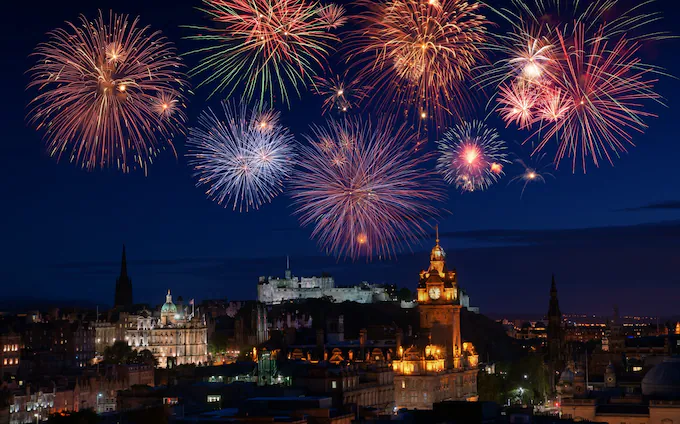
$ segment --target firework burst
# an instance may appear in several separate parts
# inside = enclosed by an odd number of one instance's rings
[[[448,183],[453,184],[463,191],[469,191],[484,190],[497,181],[503,174],[503,164],[508,163],[505,143],[496,130],[489,127],[483,122],[479,121],[464,122],[448,130],[444,135],[442,139],[437,142],[440,155],[437,161],[437,169]]]
[[[335,76],[328,78],[315,77],[315,85],[317,93],[324,98],[323,107],[323,112],[336,111],[342,113],[346,113],[351,109],[357,107],[362,100],[366,97],[365,91],[360,86],[357,80],[349,80],[345,77]]]
[[[214,23],[214,27],[188,26],[200,33],[187,38],[203,42],[207,45],[190,53],[201,55],[199,65],[190,71],[191,76],[203,75],[204,79],[198,86],[216,84],[211,96],[218,92],[227,91],[227,98],[237,90],[242,90],[244,100],[250,101],[258,95],[260,101],[268,100],[273,103],[276,95],[287,104],[292,91],[299,96],[302,89],[312,82],[312,77],[323,67],[332,45],[338,38],[327,30],[343,24],[340,8],[325,6],[303,0],[236,0],[227,2],[220,0],[203,0],[203,10]]]
[[[416,0],[412,1],[396,0],[381,0],[376,2],[365,0],[361,2],[368,10],[356,17],[360,26],[349,38],[350,63],[358,70],[358,77],[365,85],[371,87],[380,108],[403,111],[408,114],[415,109],[421,119],[432,117],[440,127],[451,115],[461,117],[470,107],[470,97],[466,85],[478,64],[486,59],[480,46],[487,41],[487,20],[480,12],[481,4],[462,0]]]
[[[586,168],[586,159],[590,158],[597,167],[602,157],[611,163],[614,156],[626,151],[626,145],[633,145],[631,131],[643,132],[647,126],[642,119],[655,115],[645,110],[644,101],[659,100],[660,96],[653,89],[656,79],[649,78],[654,69],[643,64],[636,56],[640,46],[623,38],[616,42],[610,42],[601,35],[586,40],[583,26],[579,24],[569,41],[559,32],[559,47],[563,56],[548,73],[551,82],[565,97],[560,109],[562,117],[548,125],[536,150],[541,150],[554,136],[559,143],[555,161],[557,166],[564,157],[572,158],[572,169],[575,170],[579,159],[584,172]]]
[[[356,258],[363,255],[370,259],[374,253],[381,257],[389,257],[401,247],[410,245],[425,234],[426,221],[437,213],[431,203],[442,199],[442,193],[432,174],[419,167],[428,157],[412,153],[417,141],[416,135],[403,125],[399,126],[393,119],[381,120],[375,126],[369,121],[347,119],[342,121],[330,120],[325,127],[312,127],[312,134],[306,137],[311,146],[302,149],[305,160],[300,163],[302,171],[294,178],[292,196],[302,225],[313,227],[312,234],[322,248],[338,256]]]
[[[294,139],[288,130],[279,123],[279,113],[271,110],[264,105],[257,105],[249,112],[244,103],[238,107],[228,102],[222,102],[223,115],[219,116],[209,109],[201,114],[198,121],[198,126],[190,129],[187,141],[189,162],[195,171],[199,186],[207,186],[206,195],[225,207],[231,205],[234,210],[245,211],[259,208],[264,202],[269,202],[282,191],[283,183],[291,174],[294,163]]]
[[[541,165],[546,154],[540,154],[534,162],[533,164],[529,165],[522,159],[518,159],[514,162],[521,165],[523,169],[522,173],[514,177],[510,180],[509,184],[516,182],[522,185],[522,190],[520,196],[522,198],[527,186],[530,184],[539,183],[545,183],[545,177],[555,177],[547,171],[554,164]]]
[[[129,23],[127,16],[110,13],[107,18],[100,12],[98,18],[92,21],[81,15],[79,25],[68,22],[66,28],[50,32],[48,41],[39,45],[33,54],[38,61],[30,70],[31,80],[28,86],[38,91],[28,115],[29,122],[44,132],[49,154],[59,160],[64,156],[86,169],[115,167],[124,172],[139,168],[146,172],[158,152],[168,147],[174,152],[171,139],[184,131],[185,101],[183,90],[187,87],[180,62],[172,45],[158,32],[153,32],[147,27],[140,27],[138,17]]]
[[[554,162],[557,167],[564,158],[571,158],[573,172],[579,164],[585,172],[588,160],[598,166],[601,160],[611,162],[633,144],[631,131],[643,132],[646,128],[644,119],[654,115],[646,110],[647,101],[660,101],[660,97],[654,90],[656,79],[653,75],[663,73],[659,68],[642,63],[637,56],[640,48],[639,40],[653,40],[667,37],[663,32],[645,32],[645,28],[662,18],[660,14],[642,13],[642,7],[653,1],[646,1],[627,10],[616,0],[595,0],[588,2],[551,0],[536,0],[532,2],[513,0],[518,12],[511,12],[506,9],[497,12],[512,24],[514,31],[497,37],[501,42],[487,47],[504,55],[477,82],[483,86],[498,84],[498,111],[505,122],[526,130],[538,122],[538,128],[530,137],[538,136],[540,140],[534,153],[544,149],[553,140],[558,144]]]
[[[325,23],[328,29],[336,29],[342,26],[347,23],[346,11],[343,7],[335,4],[330,4],[325,6],[321,6],[318,10],[318,14],[323,22]]]

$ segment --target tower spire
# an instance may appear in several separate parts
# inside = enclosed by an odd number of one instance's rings
[[[436,224],[436,244],[439,245],[439,239],[438,224]]]
[[[122,278],[126,278],[127,276],[127,272],[126,255],[126,251],[125,244],[123,244],[122,254],[121,267],[120,277]]]

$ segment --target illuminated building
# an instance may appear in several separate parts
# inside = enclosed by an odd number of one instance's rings
[[[160,316],[144,311],[136,315],[130,315],[126,318],[125,333],[125,339],[132,348],[137,350],[148,349],[153,353],[160,367],[170,367],[174,365],[191,364],[205,364],[207,360],[207,326],[204,317],[196,313],[193,307],[190,312],[187,307],[179,308],[173,303],[171,294],[169,289],[165,301],[161,308]]]
[[[0,333],[0,378],[7,376],[15,376],[19,368],[21,341],[21,335],[10,332],[5,333]]]
[[[578,422],[586,420],[597,422],[643,424],[675,424],[680,423],[680,358],[668,358],[651,369],[645,376],[639,386],[640,392],[635,394],[627,393],[619,387],[614,372],[613,366],[609,365],[606,374],[605,386],[603,390],[596,392],[589,392],[587,397],[574,396],[573,398],[561,400],[560,411],[563,418],[571,418]]]
[[[417,294],[422,343],[404,348],[401,344],[401,338],[397,338],[395,358],[392,363],[395,374],[395,401],[397,408],[422,409],[432,409],[433,403],[448,400],[476,400],[478,363],[478,357],[471,343],[463,343],[460,330],[460,312],[462,308],[456,270],[447,270],[445,262],[445,254],[437,236],[436,244],[431,252],[429,270],[421,271]]]
[[[333,277],[327,275],[307,277],[297,277],[292,274],[288,260],[284,278],[260,276],[258,286],[258,301],[269,305],[292,301],[317,298],[328,297],[339,303],[346,301],[361,303],[371,303],[375,301],[385,301],[390,299],[385,287],[364,283],[358,286],[344,287],[336,287]]]

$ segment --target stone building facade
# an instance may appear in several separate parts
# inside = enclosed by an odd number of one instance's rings
[[[393,361],[396,407],[401,408],[416,409],[432,409],[433,403],[447,400],[477,400],[477,390],[478,357],[472,344],[463,342],[460,330],[460,311],[463,306],[460,301],[460,291],[455,270],[448,270],[445,263],[445,253],[439,244],[438,236],[436,244],[431,252],[429,269],[421,271],[417,293],[421,333],[421,343],[403,348],[400,333],[397,338],[396,357]]]
[[[325,275],[320,277],[297,277],[293,275],[288,264],[283,278],[260,276],[258,284],[258,301],[269,305],[298,300],[328,297],[332,298],[334,302],[350,301],[360,303],[369,303],[389,300],[389,296],[384,287],[369,284],[365,282],[357,286],[345,287],[336,287],[333,277]]]
[[[165,301],[161,309],[160,316],[155,316],[148,311],[143,311],[139,314],[127,316],[124,334],[124,338],[131,347],[136,350],[148,349],[153,353],[160,367],[165,367],[186,364],[203,364],[207,362],[207,326],[204,317],[187,308],[179,308],[173,303],[171,294],[169,289]]]

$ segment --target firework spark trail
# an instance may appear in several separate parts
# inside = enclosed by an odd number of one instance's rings
[[[250,101],[259,95],[259,102],[267,100],[273,104],[276,94],[288,105],[291,91],[299,96],[307,84],[313,84],[312,78],[324,65],[333,43],[338,41],[337,37],[328,31],[332,26],[339,26],[344,22],[338,7],[321,6],[317,3],[303,0],[236,0],[227,2],[220,0],[203,0],[204,6],[201,10],[214,22],[214,26],[186,26],[199,33],[186,38],[206,43],[205,46],[189,53],[201,55],[198,66],[191,70],[190,76],[204,76],[199,86],[216,84],[211,96],[225,90],[228,98],[238,90],[243,90],[243,100]]]
[[[226,101],[222,102],[223,115],[219,116],[210,109],[200,115],[197,127],[191,128],[187,139],[189,163],[194,168],[199,186],[208,186],[206,195],[225,207],[231,204],[234,210],[258,209],[263,203],[269,202],[282,191],[284,181],[291,175],[295,157],[293,136],[286,128],[279,124],[279,113],[268,109],[266,105],[255,105],[250,113],[244,103],[238,107]]]
[[[512,178],[508,184],[508,185],[515,182],[519,183],[523,183],[522,190],[520,196],[522,198],[527,186],[534,183],[545,183],[545,177],[550,177],[554,178],[553,174],[549,173],[546,169],[552,167],[552,163],[544,165],[541,164],[546,155],[541,153],[530,165],[522,159],[518,159],[514,162],[521,165],[523,169],[522,173]]]
[[[302,171],[293,179],[292,196],[301,225],[313,227],[312,236],[323,249],[336,255],[354,259],[365,255],[369,260],[375,254],[381,257],[389,257],[402,247],[410,245],[426,234],[427,220],[438,214],[432,203],[442,200],[443,194],[440,186],[432,173],[422,169],[421,165],[429,156],[413,153],[419,139],[403,125],[398,125],[394,119],[382,119],[374,125],[369,121],[349,118],[341,121],[329,120],[325,127],[313,126],[311,135],[306,136],[311,146],[303,148],[301,165]]]
[[[448,130],[441,139],[437,141],[440,155],[437,161],[437,169],[448,183],[453,184],[463,191],[484,190],[497,181],[503,174],[503,164],[508,163],[505,143],[495,129],[489,127],[482,121],[463,122],[463,123]]]
[[[171,139],[184,131],[185,101],[183,90],[187,88],[180,61],[172,45],[158,31],[153,32],[147,27],[140,27],[138,17],[130,23],[126,16],[110,12],[107,20],[100,10],[98,19],[91,21],[81,14],[79,25],[68,22],[66,29],[58,29],[49,33],[49,41],[39,44],[33,55],[39,60],[30,70],[31,80],[28,87],[37,89],[38,93],[31,103],[28,120],[39,129],[44,129],[48,152],[58,160],[66,153],[70,160],[89,170],[114,166],[124,172],[141,167],[145,172],[159,151],[167,147],[174,151]]]
[[[323,114],[334,110],[338,112],[344,113],[358,106],[361,101],[366,98],[365,90],[359,85],[358,80],[349,80],[346,76],[343,77],[337,76],[327,78],[315,77],[317,94],[324,98],[323,107]]]
[[[470,110],[471,103],[470,93],[465,82],[470,79],[479,63],[487,60],[480,46],[487,41],[489,23],[480,12],[481,4],[458,0],[418,0],[412,1],[396,0],[364,1],[360,2],[368,10],[356,16],[360,26],[348,39],[348,62],[357,72],[359,80],[371,89],[379,109],[386,111],[418,111],[416,117],[423,119],[432,117],[438,126],[444,126],[453,116],[460,117]]]

